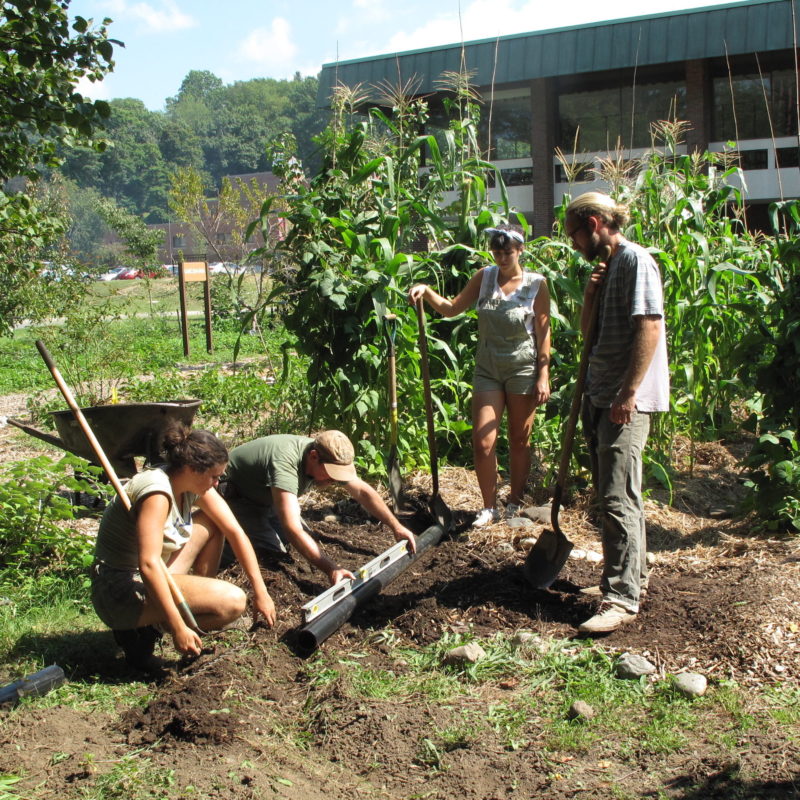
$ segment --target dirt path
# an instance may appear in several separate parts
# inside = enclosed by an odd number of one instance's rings
[[[591,613],[591,601],[578,590],[599,580],[600,566],[584,558],[572,558],[550,591],[533,591],[521,579],[522,536],[501,523],[479,532],[468,529],[469,514],[457,510],[458,530],[411,567],[324,643],[321,656],[305,659],[296,649],[301,604],[326,587],[320,576],[298,559],[265,564],[265,575],[281,615],[274,631],[231,631],[208,639],[205,654],[190,665],[172,669],[143,708],[82,713],[63,705],[0,716],[0,771],[26,774],[25,786],[38,798],[77,797],[109,770],[133,798],[155,796],[135,793],[132,754],[146,753],[150,782],[173,775],[164,797],[411,798],[603,797],[783,798],[800,796],[792,782],[800,771],[800,736],[775,739],[765,728],[732,730],[741,742],[736,770],[712,736],[701,737],[695,752],[621,752],[611,742],[563,752],[546,743],[546,720],[527,719],[530,734],[524,746],[511,749],[499,734],[485,727],[477,740],[426,756],[420,751],[457,720],[485,718],[490,709],[522,692],[512,681],[489,683],[464,693],[456,708],[424,694],[398,699],[354,693],[334,673],[352,660],[400,680],[411,670],[401,653],[470,629],[479,639],[531,629],[552,643],[573,640],[576,624]],[[679,480],[671,507],[654,497],[649,500],[650,541],[655,563],[649,594],[637,621],[604,638],[600,644],[611,654],[628,651],[648,656],[662,676],[688,670],[703,672],[717,688],[732,680],[749,687],[796,685],[800,672],[800,557],[796,541],[753,538],[748,522],[714,518],[738,493],[734,458],[720,445],[706,447],[693,478]],[[367,521],[353,502],[322,494],[309,497],[304,511],[326,549],[348,567],[362,564],[392,543],[385,531]],[[115,682],[126,677],[107,633],[76,636],[73,661],[64,665],[73,680]],[[600,550],[583,498],[563,512],[561,522],[582,551]],[[471,473],[446,469],[442,476],[442,496],[456,510],[478,501]],[[21,433],[1,429],[0,452],[7,458],[22,458],[28,446]],[[418,533],[430,523],[424,511],[425,479],[419,478],[411,491],[419,509],[406,520]],[[318,682],[322,663],[335,675],[323,689]]]

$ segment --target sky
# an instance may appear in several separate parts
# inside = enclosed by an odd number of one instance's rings
[[[81,83],[80,89],[92,99],[139,98],[150,110],[162,110],[166,99],[176,95],[187,72],[207,69],[227,84],[259,77],[283,79],[317,74],[323,64],[395,52],[641,15],[720,5],[724,0],[616,0],[612,5],[591,0],[433,0],[225,0],[71,0],[69,17],[81,16],[100,24],[106,16],[112,19],[108,35],[125,43],[125,48],[115,48],[115,70],[100,84]]]

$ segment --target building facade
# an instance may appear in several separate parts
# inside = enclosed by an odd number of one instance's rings
[[[417,94],[429,97],[435,115],[438,81],[443,72],[466,68],[483,100],[482,145],[504,176],[512,205],[528,217],[537,235],[550,232],[554,208],[565,194],[604,188],[593,169],[601,159],[618,155],[633,160],[652,146],[651,123],[671,118],[687,122],[683,150],[735,151],[742,169],[750,222],[766,225],[768,203],[800,196],[800,160],[798,147],[797,0],[752,0],[717,7],[639,17],[497,38],[323,65],[318,102],[326,106],[336,85],[418,82]]]

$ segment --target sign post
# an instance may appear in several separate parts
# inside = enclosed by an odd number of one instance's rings
[[[186,296],[186,283],[201,281],[205,282],[204,291],[204,308],[207,352],[212,354],[213,350],[211,323],[211,307],[210,284],[207,261],[204,256],[202,260],[184,261],[182,256],[179,256],[178,265],[179,292],[181,319],[181,327],[184,355],[189,357],[188,314]]]

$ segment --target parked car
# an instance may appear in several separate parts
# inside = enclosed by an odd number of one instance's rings
[[[97,279],[101,281],[108,281],[113,280],[119,277],[120,273],[126,271],[128,268],[122,266],[118,266],[110,269],[108,271],[97,276]]]
[[[119,279],[126,280],[144,278],[144,277],[153,278],[165,277],[166,273],[160,269],[126,268],[117,275],[115,279]]]
[[[236,276],[244,272],[245,268],[237,264],[230,262],[216,262],[208,265],[209,274],[213,275],[222,274],[226,274],[230,276]]]

